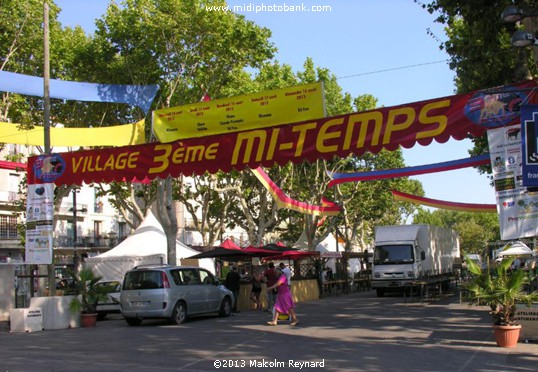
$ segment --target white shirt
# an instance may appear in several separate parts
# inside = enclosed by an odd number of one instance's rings
[[[288,286],[292,285],[291,284],[291,270],[287,267],[283,267],[281,271],[286,277]]]

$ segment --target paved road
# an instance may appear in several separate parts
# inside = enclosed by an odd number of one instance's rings
[[[275,327],[265,325],[270,315],[256,311],[243,312],[229,318],[210,317],[196,318],[181,326],[171,325],[161,321],[144,321],[140,327],[130,327],[118,316],[113,316],[91,329],[74,329],[25,333],[0,332],[0,371],[189,371],[326,371],[538,371],[538,343],[519,343],[515,349],[498,348],[493,339],[489,316],[485,308],[470,307],[465,304],[460,305],[455,297],[428,304],[405,304],[402,297],[390,296],[378,299],[373,292],[362,292],[298,304],[297,312],[301,322],[296,328],[284,323]],[[290,360],[297,363],[290,366]]]

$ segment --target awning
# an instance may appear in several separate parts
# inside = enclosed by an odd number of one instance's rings
[[[321,252],[313,251],[305,251],[289,250],[280,253],[276,255],[264,258],[265,261],[274,260],[300,260],[308,257],[312,258],[319,257],[320,253]]]
[[[248,257],[253,257],[253,254],[243,250],[231,249],[220,247],[218,247],[211,250],[197,254],[188,258],[192,259],[209,258],[225,258],[234,259]]]

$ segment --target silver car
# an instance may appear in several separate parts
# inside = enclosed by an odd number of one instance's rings
[[[177,324],[183,324],[189,316],[204,314],[218,314],[222,316],[230,316],[234,297],[232,292],[219,283],[217,279],[208,271],[199,267],[159,265],[146,265],[136,267],[125,274],[120,298],[121,302],[121,313],[129,325],[140,325],[143,319],[166,318]]]

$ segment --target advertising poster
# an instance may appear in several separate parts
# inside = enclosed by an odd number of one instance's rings
[[[54,197],[54,183],[46,183],[38,185],[28,185],[27,211],[26,226],[26,241],[25,264],[52,264],[53,240],[53,219]]]
[[[524,186],[538,186],[538,149],[537,145],[538,127],[538,105],[524,105],[521,110],[521,132],[522,152],[523,156],[522,163],[522,180]]]
[[[501,240],[509,240],[538,235],[538,192],[529,192],[522,182],[522,168],[521,125],[513,125],[488,131],[488,138],[495,191],[500,225]]]

